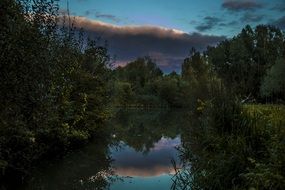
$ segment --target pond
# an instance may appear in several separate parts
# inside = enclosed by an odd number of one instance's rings
[[[85,147],[69,154],[62,159],[40,164],[38,168],[33,171],[33,175],[21,190],[63,190],[80,189],[84,190],[95,189],[128,190],[166,190],[171,188],[174,171],[172,162],[179,163],[179,157],[176,147],[180,145],[180,137],[181,127],[187,122],[185,112],[181,111],[164,111],[158,110],[144,111],[120,110],[108,123],[106,127],[98,137]]]

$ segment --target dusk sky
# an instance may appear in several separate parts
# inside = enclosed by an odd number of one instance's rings
[[[71,14],[77,17],[76,26],[83,27],[88,34],[93,37],[100,37],[104,40],[108,40],[110,56],[116,56],[116,65],[123,65],[132,60],[140,56],[151,56],[164,72],[169,72],[173,70],[179,71],[184,58],[189,54],[189,50],[193,47],[199,50],[203,50],[209,45],[213,45],[227,38],[232,37],[240,32],[243,27],[248,24],[253,27],[259,24],[268,24],[277,26],[285,31],[285,0],[189,0],[69,0],[69,7]],[[61,11],[65,12],[67,5],[67,0],[60,0],[60,5]]]

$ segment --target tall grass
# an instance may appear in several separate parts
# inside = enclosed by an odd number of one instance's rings
[[[185,138],[180,149],[183,166],[180,170],[177,170],[174,182],[173,189],[252,189],[285,189],[285,111],[284,107],[273,106],[249,105],[241,105],[238,100],[234,99],[225,92],[221,90],[211,101],[206,102],[202,114],[198,117],[199,124],[190,130],[189,138]]]

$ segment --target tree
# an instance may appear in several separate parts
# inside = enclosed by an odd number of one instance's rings
[[[143,57],[145,58],[139,58],[134,61],[129,63],[124,67],[119,67],[117,70],[117,77],[121,80],[128,81],[132,83],[132,84],[136,89],[143,88],[148,81],[151,81],[158,77],[162,76],[162,72],[152,60],[148,57]]]
[[[285,100],[285,59],[283,58],[278,58],[275,63],[271,68],[267,70],[266,76],[264,78],[261,88],[261,95],[264,97],[273,97],[273,99],[280,98],[284,100]]]
[[[222,42],[215,47],[210,47],[206,52],[208,62],[222,80],[226,87],[239,96],[250,96],[256,99],[260,98],[260,89],[262,81],[266,73],[266,70],[271,67],[278,57],[282,57],[284,53],[284,45],[285,37],[281,30],[273,26],[259,25],[253,30],[250,26],[246,26],[239,34],[231,39],[228,39]]]
[[[183,63],[182,66],[182,78],[188,80],[198,80],[198,81],[204,77],[205,77],[207,70],[207,66],[205,63],[203,56],[193,48],[191,51],[191,53],[190,57],[186,58]]]
[[[114,97],[115,101],[114,100],[115,105],[117,105],[125,107],[130,104],[131,104],[134,98],[134,94],[132,90],[131,85],[129,82],[125,82],[117,81],[119,82],[115,82],[115,93]]]
[[[126,104],[134,104],[146,106],[155,106],[153,105],[159,106],[159,101],[156,93],[156,89],[154,89],[153,84],[154,81],[162,77],[163,74],[159,67],[148,57],[139,58],[134,61],[129,63],[125,66],[116,68],[115,72],[115,76],[118,81],[116,84],[115,92],[116,96],[115,99],[116,103],[121,102],[121,105],[126,106]],[[127,97],[128,95],[132,95],[131,97]]]
[[[0,169],[6,168],[23,172],[36,160],[46,155],[52,156],[85,142],[93,135],[94,130],[106,117],[106,106],[109,99],[108,86],[110,77],[109,60],[107,49],[90,42],[86,45],[82,36],[71,27],[72,23],[58,22],[58,6],[55,0],[2,0],[1,5],[1,11],[0,50],[0,126]]]

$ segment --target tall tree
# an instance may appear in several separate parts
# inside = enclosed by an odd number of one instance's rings
[[[263,97],[272,98],[274,99],[279,98],[285,100],[285,59],[283,58],[279,58],[276,62],[271,68],[267,70],[266,76],[264,78],[261,88],[261,94]]]

